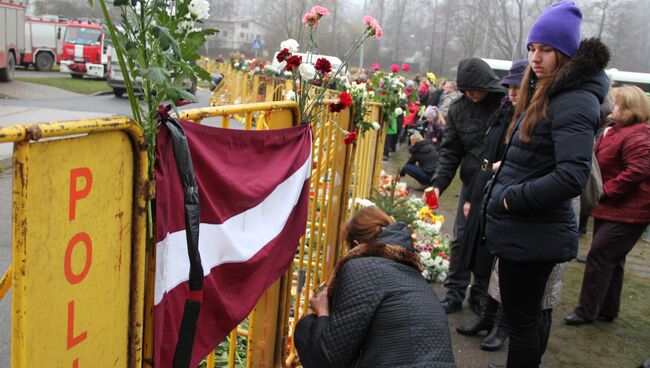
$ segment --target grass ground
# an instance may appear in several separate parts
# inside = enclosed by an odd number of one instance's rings
[[[650,243],[641,239],[628,257],[620,316],[612,323],[601,322],[577,327],[564,325],[563,318],[573,310],[578,300],[585,265],[574,261],[570,262],[565,273],[562,303],[553,312],[553,323],[547,351],[543,358],[543,368],[584,368],[637,367],[650,357],[650,281],[648,269],[650,269]],[[471,314],[465,310],[448,316],[455,354],[456,362],[459,368],[486,367],[485,360],[503,364],[506,355],[501,352],[495,353],[486,353],[479,350],[480,338],[461,336],[455,332],[455,327],[474,318]],[[458,175],[439,199],[440,211],[446,220],[442,231],[451,235],[457,205],[460,182]],[[403,147],[392,154],[390,160],[384,163],[385,170],[392,176],[398,166],[403,164],[408,158],[408,151]],[[586,254],[590,245],[590,236],[581,237],[580,254]],[[418,184],[410,178],[404,178],[411,188],[417,188]],[[445,292],[441,285],[434,286],[439,296]],[[416,191],[412,195],[422,195]]]
[[[17,77],[16,80],[32,83],[46,85],[63,89],[72,92],[88,95],[104,92],[110,92],[111,90],[105,80],[84,79],[74,79],[68,75],[64,77],[43,78],[29,77]]]

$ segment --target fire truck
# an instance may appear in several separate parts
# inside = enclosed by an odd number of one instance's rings
[[[21,56],[24,50],[24,30],[25,8],[23,5],[0,1],[0,81],[8,82],[14,78],[15,67]]]
[[[25,50],[21,62],[24,67],[28,67],[33,64],[36,69],[40,71],[47,71],[51,70],[54,64],[61,62],[63,36],[67,27],[67,22],[60,20],[58,16],[50,16],[46,15],[38,18],[29,18],[25,20]]]
[[[100,24],[84,21],[78,22],[68,22],[62,45],[62,59],[60,63],[60,72],[70,73],[73,78],[81,78],[85,76],[100,78],[105,78],[108,58],[107,54],[109,44],[108,39],[103,32]]]

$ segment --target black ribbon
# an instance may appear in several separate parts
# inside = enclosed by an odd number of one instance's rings
[[[181,125],[174,119],[165,115],[163,122],[170,131],[175,160],[184,192],[184,206],[187,248],[190,263],[189,280],[189,295],[185,303],[182,320],[172,364],[173,368],[189,368],[190,364],[195,337],[198,318],[202,301],[203,289],[203,271],[199,249],[199,215],[200,211],[198,187],[196,181],[188,144],[187,138]]]

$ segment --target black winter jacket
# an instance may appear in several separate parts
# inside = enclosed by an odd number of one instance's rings
[[[446,314],[431,287],[420,273],[418,256],[413,247],[410,231],[404,224],[394,223],[384,229],[377,241],[398,245],[374,244],[361,244],[351,250],[339,261],[328,287],[328,294],[330,301],[330,315],[318,317],[311,331],[310,339],[322,367],[337,368],[357,367],[362,368],[427,368],[431,367],[450,368],[455,366]]]
[[[505,135],[514,113],[514,108],[507,97],[503,98],[501,106],[490,118],[485,136],[481,157],[482,168],[475,175],[463,201],[471,203],[466,225],[461,242],[459,257],[467,269],[482,275],[489,275],[492,267],[493,257],[489,254],[484,239],[484,227],[482,207],[486,186],[493,176],[492,164],[501,160],[506,149]]]
[[[409,148],[411,155],[406,164],[417,164],[427,174],[431,176],[433,175],[435,171],[438,158],[438,153],[433,143],[429,140],[423,140],[416,143]]]
[[[575,216],[571,204],[571,199],[581,194],[586,184],[590,169],[593,146],[593,138],[599,122],[600,105],[607,94],[609,86],[608,80],[603,70],[609,59],[608,48],[596,39],[583,40],[576,55],[558,71],[549,92],[549,105],[546,118],[537,124],[529,143],[523,142],[519,137],[519,124],[515,129],[508,146],[500,169],[495,176],[487,197],[486,240],[491,253],[499,257],[515,262],[546,262],[559,263],[567,261],[577,256],[578,236]],[[503,206],[506,199],[508,210]]]
[[[476,90],[490,92],[483,100],[477,103],[472,102],[468,97],[463,96],[451,104],[449,111],[436,172],[432,181],[433,186],[438,188],[442,193],[454,178],[457,169],[460,164],[460,176],[463,184],[469,185],[480,166],[480,156],[488,120],[494,111],[498,108],[505,89],[500,84],[500,80],[486,62],[477,58],[470,58],[460,61],[458,71],[458,88],[462,90]]]

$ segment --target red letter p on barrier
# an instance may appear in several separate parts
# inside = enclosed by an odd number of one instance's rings
[[[76,215],[76,201],[85,198],[89,193],[92,187],[92,174],[89,168],[85,167],[75,168],[70,171],[70,185],[69,208],[69,221],[74,220]],[[83,177],[85,180],[85,185],[82,190],[77,190],[77,181],[79,177]]]

